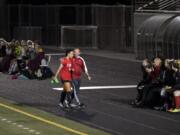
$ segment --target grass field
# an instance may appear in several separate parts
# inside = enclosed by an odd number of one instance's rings
[[[73,121],[57,116],[48,113],[34,108],[18,104],[17,103],[0,98],[0,135],[51,135],[100,135],[108,135],[108,133],[89,127]]]

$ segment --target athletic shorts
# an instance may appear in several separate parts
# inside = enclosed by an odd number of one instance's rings
[[[66,83],[67,82],[71,83],[73,81],[69,80],[63,80],[61,79],[62,84]]]

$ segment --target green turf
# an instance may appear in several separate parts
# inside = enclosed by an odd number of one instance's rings
[[[39,132],[40,134],[41,135],[77,135],[73,133],[57,127],[40,121],[35,119],[13,111],[0,106],[0,135],[34,135]],[[66,119],[62,117],[56,116],[52,114],[46,112],[30,107],[16,104],[16,103],[0,98],[0,103],[7,104],[5,105],[11,106],[18,109],[23,111],[37,116],[54,122],[65,126],[72,129],[85,133],[89,135],[109,135],[109,134],[104,132],[97,129],[92,128],[79,123],[75,122],[71,120]],[[35,130],[34,132],[30,132],[30,130]],[[24,127],[18,127],[18,125],[21,126],[21,125]],[[30,128],[28,129],[22,129],[24,128]],[[3,120],[6,119],[8,120]],[[10,121],[9,123],[7,122]]]

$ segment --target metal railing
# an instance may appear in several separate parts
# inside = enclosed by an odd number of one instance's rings
[[[176,9],[180,2],[180,0],[135,0],[134,6],[135,4],[135,10],[176,10]]]
[[[159,0],[159,10],[169,9],[176,8],[177,2],[180,0]]]

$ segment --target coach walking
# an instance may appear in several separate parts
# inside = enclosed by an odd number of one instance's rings
[[[73,90],[72,99],[75,98],[75,102],[76,100],[78,106],[80,107],[84,107],[86,106],[82,103],[80,101],[77,94],[79,91],[81,83],[82,73],[84,72],[87,76],[88,80],[91,80],[91,76],[89,75],[87,67],[84,59],[80,56],[81,52],[79,48],[75,48],[77,49],[74,49],[74,57],[72,61],[72,65],[74,70],[72,73],[72,78]]]

